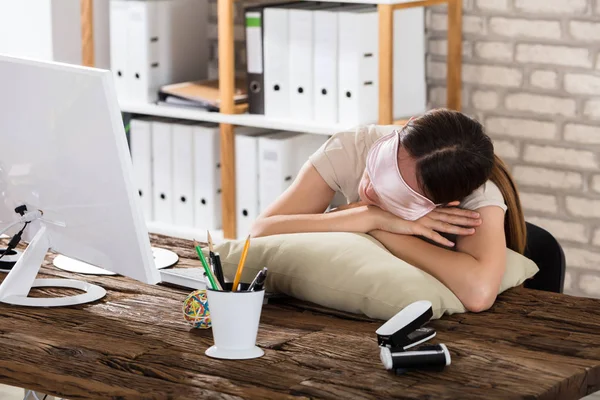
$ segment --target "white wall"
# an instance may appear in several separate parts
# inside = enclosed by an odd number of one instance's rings
[[[78,64],[82,62],[80,11],[80,0],[0,0],[0,53],[24,57]],[[106,68],[110,66],[108,40],[108,0],[94,0],[94,33],[96,65],[101,68]]]
[[[51,5],[50,0],[0,0],[0,53],[8,54],[18,56],[50,60],[53,56],[51,28]]]

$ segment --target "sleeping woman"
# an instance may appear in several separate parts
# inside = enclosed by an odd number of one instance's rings
[[[287,233],[340,231],[366,233],[374,237],[396,256],[432,275],[453,291],[467,309],[474,312],[486,310],[494,303],[505,270],[506,247],[522,254],[525,246],[525,223],[517,191],[505,164],[494,154],[493,144],[480,123],[459,112],[439,109],[410,120],[404,127],[366,125],[351,131],[337,133],[312,155],[290,188],[265,210],[252,227],[252,237]],[[336,192],[341,192],[349,203],[330,212],[326,212]]]

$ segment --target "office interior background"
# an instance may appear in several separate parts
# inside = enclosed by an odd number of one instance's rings
[[[517,183],[527,220],[548,230],[559,240],[565,251],[567,263],[565,292],[577,296],[600,297],[600,107],[600,0],[463,0],[463,25],[462,88],[463,111],[481,121],[494,141],[496,151],[509,165]],[[77,0],[48,0],[24,1],[0,0],[0,53],[82,64],[81,17],[81,3]],[[424,11],[424,48],[427,109],[446,106],[447,15],[445,6],[434,6]],[[111,69],[109,0],[93,0],[95,67]],[[216,1],[209,0],[205,9],[206,78],[218,79],[218,38]],[[247,54],[244,10],[251,2],[235,1],[235,68],[237,77],[245,77],[247,70]],[[325,140],[327,135],[316,135]]]
[[[600,271],[596,268],[600,258],[600,95],[600,0],[463,0],[463,69],[462,73],[463,111],[481,121],[494,141],[496,151],[510,166],[519,188],[526,219],[547,229],[561,242],[567,257],[565,292],[583,296],[600,297]],[[0,52],[81,64],[80,3],[74,0],[36,0],[33,7],[27,3],[2,0],[0,4]],[[427,108],[446,106],[446,87],[447,22],[445,5],[425,9]],[[109,1],[94,0],[95,66],[110,69]],[[211,0],[206,8],[207,78],[218,78],[218,60],[217,3]],[[246,75],[246,49],[244,29],[244,8],[253,3],[234,2],[236,76]]]

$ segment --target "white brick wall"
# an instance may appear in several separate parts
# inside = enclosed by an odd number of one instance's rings
[[[582,150],[578,150],[560,147],[548,146],[526,145],[523,159],[528,162],[538,164],[559,165],[576,168],[596,170],[598,166],[594,152]]]
[[[503,159],[505,160],[512,159],[518,159],[520,154],[520,148],[518,143],[514,141],[510,141],[495,139],[494,144],[495,153]]]
[[[561,37],[561,26],[559,21],[547,21],[541,20],[533,21],[526,19],[521,19],[501,17],[491,17],[490,19],[489,26],[490,32],[503,36],[514,37],[536,38],[553,39],[557,39]]]
[[[576,103],[574,99],[567,97],[563,98],[552,96],[522,93],[513,94],[507,95],[505,99],[505,105],[508,110],[523,111],[541,114],[556,115],[561,115],[567,117],[575,116],[576,110]],[[600,108],[596,111],[600,111]]]
[[[533,44],[518,44],[516,50],[516,60],[525,63],[546,64],[568,66],[587,67],[591,67],[592,63],[589,49],[583,48],[551,45]]]
[[[564,85],[566,91],[572,94],[579,94],[600,95],[600,75],[585,74],[573,73],[567,73],[564,78]],[[600,30],[600,23],[599,28]]]
[[[600,23],[596,22],[582,21],[570,21],[569,26],[569,30],[572,37],[578,40],[587,41],[600,41]]]
[[[553,234],[558,240],[571,241],[579,243],[587,243],[589,239],[587,233],[586,228],[583,224],[561,220],[538,217],[529,217],[528,221],[545,229]]]
[[[475,55],[483,59],[489,60],[508,61],[512,61],[514,52],[512,43],[496,42],[478,42],[475,44],[474,53]]]
[[[543,89],[554,89],[557,87],[558,75],[556,72],[547,70],[536,70],[531,73],[530,80],[530,85]]]
[[[574,123],[570,123],[565,125],[564,132],[564,139],[570,141],[582,143],[587,144],[600,144],[600,127],[596,126],[589,125],[585,125]]]
[[[503,11],[508,9],[509,0],[476,0],[476,6],[479,10],[492,11]]]
[[[600,200],[589,199],[571,196],[567,196],[566,201],[566,205],[568,212],[572,215],[586,218],[590,217],[595,218],[600,218]]]
[[[545,168],[518,165],[513,168],[513,176],[518,184],[522,186],[532,186],[553,189],[565,189],[572,190],[581,188],[583,184],[583,178],[580,173],[568,171],[562,171]]]
[[[496,91],[490,90],[478,90],[473,92],[472,99],[472,103],[475,108],[482,110],[492,110],[498,107],[499,101],[499,97]]]
[[[584,110],[583,114],[591,119],[600,120],[600,100],[589,100],[585,102]]]
[[[488,133],[493,135],[508,136],[524,138],[547,139],[555,139],[557,132],[557,128],[555,123],[524,119],[499,117],[488,117],[485,121],[485,125]]]
[[[541,13],[564,14],[576,14],[585,12],[588,6],[588,1],[584,0],[515,0],[515,6],[518,10],[536,14]]]
[[[520,198],[523,208],[527,210],[538,211],[546,213],[556,214],[558,211],[558,201],[556,196],[544,194],[527,192],[528,191],[520,191]]]

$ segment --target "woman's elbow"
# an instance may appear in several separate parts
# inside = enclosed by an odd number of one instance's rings
[[[267,236],[267,234],[266,227],[262,218],[259,218],[255,220],[251,226],[250,231],[249,233],[251,237],[256,238],[258,237]]]
[[[485,311],[492,307],[496,299],[497,295],[497,287],[495,290],[491,285],[483,284],[479,284],[471,290],[469,295],[462,299],[462,303],[468,311],[477,313]]]

